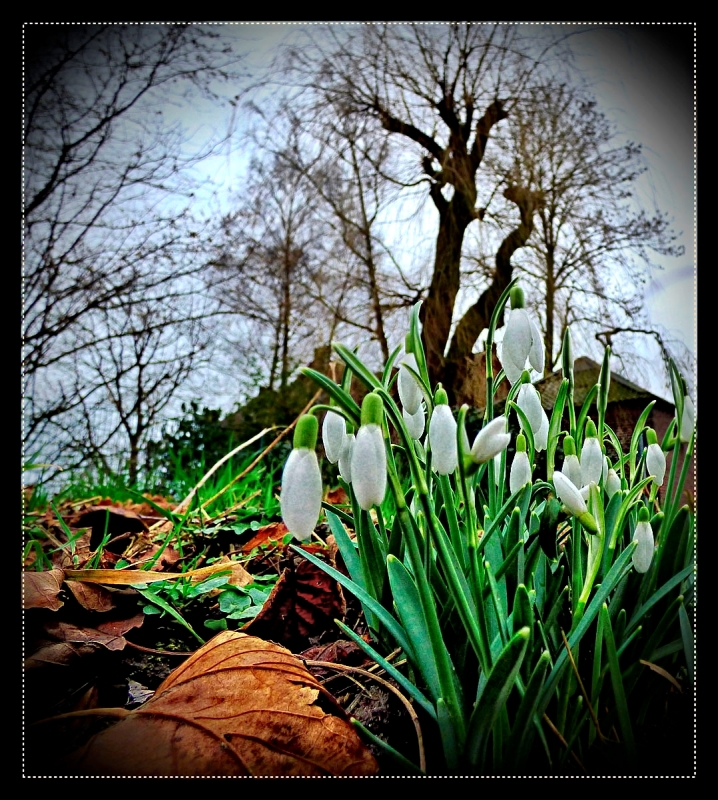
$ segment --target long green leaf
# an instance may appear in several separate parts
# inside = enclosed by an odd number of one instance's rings
[[[487,740],[492,728],[507,700],[515,681],[525,654],[531,630],[526,627],[517,632],[504,647],[490,673],[470,718],[466,746],[469,763],[475,766],[484,763]]]
[[[542,687],[550,661],[549,653],[544,651],[537,662],[531,675],[511,729],[511,734],[507,746],[507,750],[511,763],[515,767],[521,766],[528,753],[536,729],[530,722],[536,713]]]
[[[630,762],[636,764],[637,754],[629,712],[626,699],[620,667],[607,606],[604,602],[601,609],[601,623],[613,689],[620,729]]]

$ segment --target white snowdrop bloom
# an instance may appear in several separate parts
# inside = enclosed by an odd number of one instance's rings
[[[501,479],[501,464],[502,452],[496,454],[493,459],[494,467],[494,481],[496,486],[499,486]]]
[[[578,458],[575,454],[570,454],[565,456],[561,471],[566,478],[571,481],[576,488],[579,489],[583,486],[582,479],[580,462]]]
[[[570,513],[576,516],[580,516],[587,511],[587,506],[585,501],[576,485],[560,471],[555,470],[553,474],[553,482],[558,496],[561,501],[566,507]]]
[[[425,410],[421,402],[418,409],[415,414],[409,414],[405,407],[402,409],[402,413],[404,421],[411,438],[416,440],[420,439],[424,432],[425,428]]]
[[[434,407],[429,424],[429,439],[432,455],[432,465],[440,475],[447,475],[454,471],[458,463],[457,440],[457,425],[450,408],[447,404],[439,404]]]
[[[280,503],[282,518],[289,531],[298,539],[303,541],[309,539],[317,523],[321,509],[322,495],[322,487],[321,474],[315,451],[304,448],[292,449],[283,471],[280,498]]]
[[[344,417],[340,414],[331,411],[327,411],[322,425],[322,439],[326,456],[331,463],[336,463],[340,457],[345,445],[346,431],[346,423]]]
[[[585,486],[593,482],[598,484],[602,476],[603,468],[603,454],[598,439],[592,436],[588,436],[584,441],[581,452],[580,462],[581,478],[581,486]]]
[[[532,473],[531,466],[526,451],[517,451],[514,456],[511,468],[509,481],[510,491],[513,494],[528,483],[531,483]]]
[[[367,424],[360,427],[353,445],[350,466],[353,487],[358,501],[362,509],[368,510],[374,505],[382,504],[386,490],[387,474],[386,455],[381,427],[376,424]]]
[[[635,528],[633,539],[638,542],[637,546],[632,555],[632,562],[634,567],[638,573],[643,573],[647,572],[651,564],[654,552],[654,541],[653,532],[649,521],[640,519]]]
[[[538,451],[546,450],[548,445],[549,423],[548,417],[542,406],[542,421],[538,431],[534,435],[534,441],[535,449]]]
[[[666,470],[666,458],[659,444],[653,443],[648,446],[646,454],[646,466],[648,474],[652,476],[656,484],[660,487],[663,483]]]
[[[610,467],[610,463],[607,456],[604,456],[603,461],[602,472],[601,479],[604,486],[605,486],[609,471]]]
[[[347,434],[346,436],[344,448],[338,462],[339,472],[341,476],[347,483],[351,483],[351,459],[353,451],[355,439],[355,434]]]
[[[529,383],[521,384],[517,397],[517,405],[524,413],[528,419],[534,438],[539,431],[543,421],[544,413],[539,394],[535,387]]]
[[[403,408],[411,415],[416,414],[420,406],[423,396],[420,388],[414,376],[406,369],[404,365],[411,367],[418,373],[418,367],[414,353],[406,353],[401,360],[399,365],[398,386],[398,392]]]
[[[512,385],[518,381],[528,361],[533,369],[543,373],[544,365],[544,356],[543,343],[540,331],[535,323],[528,315],[524,307],[511,308],[501,344],[500,360],[507,377]]]
[[[692,435],[695,423],[695,410],[693,402],[690,396],[686,395],[684,398],[684,405],[680,431],[680,441],[685,443],[689,442]]]
[[[621,481],[615,470],[611,468],[608,472],[605,483],[606,491],[609,499],[618,491],[621,489]]]
[[[542,336],[540,330],[534,321],[533,318],[529,317],[529,323],[531,327],[532,337],[532,342],[528,357],[529,362],[533,369],[539,373],[543,373],[545,364],[544,357],[544,349]]]
[[[510,440],[510,434],[506,433],[506,419],[503,415],[495,418],[481,429],[475,439],[471,449],[471,457],[477,463],[484,463],[488,461],[506,448]]]

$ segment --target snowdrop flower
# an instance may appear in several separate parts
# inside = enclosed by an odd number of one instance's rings
[[[420,439],[424,432],[425,426],[425,411],[422,403],[421,402],[416,413],[412,415],[408,413],[405,407],[403,408],[402,413],[404,421],[411,438],[416,440]]]
[[[507,447],[510,440],[510,434],[506,433],[506,417],[502,415],[496,418],[484,426],[479,432],[475,439],[470,451],[471,457],[475,463],[481,464],[486,462],[493,458]]]
[[[344,448],[338,462],[339,473],[346,483],[351,483],[351,460],[356,436],[352,433],[347,433]]]
[[[448,398],[444,389],[440,387],[436,393],[434,409],[430,419],[428,436],[432,454],[432,464],[435,470],[441,475],[447,475],[454,471],[458,463],[457,438],[457,423],[448,404]]]
[[[322,439],[326,456],[331,463],[336,463],[339,459],[345,446],[346,432],[346,425],[344,417],[342,415],[332,411],[328,411],[325,415],[322,427]]]
[[[282,517],[287,528],[300,542],[309,539],[318,521],[322,503],[322,486],[321,475],[315,451],[318,429],[317,419],[312,415],[303,415],[298,422],[294,434],[294,447],[285,465],[282,476],[280,502]]]
[[[639,512],[639,518],[635,528],[633,538],[638,544],[632,555],[632,562],[636,572],[641,573],[647,572],[651,564],[654,552],[654,541],[653,532],[649,520],[649,514],[648,510],[644,505]]]
[[[656,432],[651,428],[647,428],[646,433],[648,444],[646,455],[646,466],[648,474],[652,476],[655,483],[659,486],[663,484],[666,468],[666,460],[665,455],[657,441]]]
[[[526,365],[527,359],[535,371],[543,372],[544,366],[544,354],[541,333],[534,321],[530,318],[524,308],[524,300],[523,291],[518,287],[514,287],[511,291],[511,310],[502,341],[500,360],[507,377],[512,385],[520,379]]]
[[[596,435],[597,431],[594,422],[589,419],[586,424],[586,436],[582,447],[580,460],[581,478],[581,486],[586,486],[593,482],[598,484],[602,476],[603,468],[603,455],[600,444]]]
[[[604,486],[605,486],[609,471],[610,467],[610,463],[607,456],[604,455],[602,468],[602,472],[601,479]]]
[[[605,481],[605,488],[609,499],[612,498],[615,493],[621,489],[621,481],[615,470],[611,468],[608,471]]]
[[[408,366],[418,373],[418,367],[414,353],[407,352],[401,360],[399,367],[398,384],[398,392],[403,407],[410,416],[416,414],[421,404],[422,398],[422,392],[415,378],[405,367]]]
[[[355,439],[351,456],[350,468],[353,488],[360,506],[363,510],[369,510],[372,506],[381,504],[386,493],[387,473],[386,454],[382,429],[383,413],[382,399],[376,393],[370,393],[364,398],[361,411],[361,425]]]
[[[684,395],[684,404],[680,430],[680,441],[686,443],[690,441],[693,431],[695,423],[695,410],[693,402],[690,395]]]
[[[516,492],[528,483],[531,483],[532,473],[531,467],[526,450],[526,440],[523,434],[518,434],[516,444],[516,452],[511,466],[509,482],[510,490],[512,494]]]
[[[534,435],[534,443],[536,451],[546,450],[548,445],[549,423],[548,417],[542,406],[542,420],[538,431]]]
[[[535,387],[529,382],[523,382],[520,388],[517,397],[517,405],[524,413],[528,419],[532,433],[536,436],[543,422],[544,414],[539,394]],[[528,379],[528,373],[524,372],[523,377]]]
[[[568,511],[573,515],[578,518],[582,525],[591,533],[597,533],[598,531],[594,518],[588,511],[586,503],[579,490],[561,471],[555,470],[553,474],[553,481],[556,492],[559,498]]]
[[[564,461],[562,467],[562,472],[563,476],[570,480],[578,490],[582,487],[581,465],[576,452],[574,438],[568,435],[564,437],[563,447],[564,455]]]

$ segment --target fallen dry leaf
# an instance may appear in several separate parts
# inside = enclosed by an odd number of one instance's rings
[[[280,545],[284,536],[289,532],[284,522],[273,522],[258,529],[253,537],[250,538],[246,543],[241,546],[241,552],[248,555],[254,548],[263,546]]]
[[[64,578],[64,572],[58,568],[44,572],[23,572],[23,605],[24,609],[37,608],[43,608],[55,611],[65,605],[58,597]]]
[[[318,567],[306,560],[291,559],[256,617],[241,628],[246,633],[281,643],[295,650],[307,647],[311,639],[334,627],[334,618],[343,619],[346,612],[346,603],[339,584]]]
[[[224,631],[208,642],[163,682],[152,699],[121,721],[93,737],[86,746],[66,759],[63,767],[68,774],[130,776],[153,775],[191,776],[198,775],[287,775],[376,775],[378,765],[347,719],[325,713],[316,702],[321,694],[343,715],[340,708],[305,668],[300,659],[278,645],[233,631]]]
[[[74,581],[68,581],[67,586],[79,604],[87,610],[101,612],[106,612],[115,608],[116,604],[112,594],[101,586],[93,584],[87,584]]]

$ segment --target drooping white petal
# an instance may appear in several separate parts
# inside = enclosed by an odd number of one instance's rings
[[[544,415],[539,393],[532,384],[522,384],[517,395],[517,404],[528,418],[534,438],[541,427]]]
[[[351,457],[351,468],[352,484],[358,501],[362,509],[368,510],[375,504],[379,505],[383,501],[386,490],[387,476],[386,455],[381,428],[377,425],[369,424],[360,427],[355,440]]]
[[[610,464],[607,456],[604,456],[602,470],[602,474],[601,479],[605,487],[608,474],[610,468]]]
[[[529,319],[523,307],[511,310],[501,344],[501,351],[500,360],[509,381],[512,385],[520,378],[530,352],[533,338]]]
[[[581,474],[581,486],[585,486],[593,482],[598,484],[601,478],[603,469],[603,454],[597,437],[587,437],[584,441],[581,452],[580,462]]]
[[[531,482],[532,474],[531,466],[526,452],[522,451],[516,451],[511,468],[509,482],[510,490],[512,494],[527,484]]]
[[[411,415],[416,414],[420,406],[423,397],[419,385],[414,377],[403,365],[406,365],[418,372],[418,368],[416,359],[413,353],[406,353],[402,359],[399,366],[398,385],[398,392],[403,408]]]
[[[475,439],[471,449],[471,455],[474,461],[478,463],[485,463],[495,456],[507,447],[510,440],[510,434],[505,432],[506,424],[506,420],[505,416],[499,416],[487,424],[478,434]]]
[[[322,486],[321,475],[315,451],[304,448],[292,450],[283,470],[280,499],[282,518],[289,531],[299,540],[308,540],[316,526],[321,509],[322,495]]]
[[[695,410],[693,402],[690,396],[687,394],[684,398],[684,404],[683,413],[681,421],[680,440],[685,443],[689,442],[692,435],[695,422]]]
[[[655,443],[648,446],[646,456],[646,467],[649,475],[653,476],[655,482],[659,487],[663,484],[666,468],[666,458],[659,444]]]
[[[561,471],[566,478],[572,482],[577,489],[580,489],[582,485],[581,467],[578,457],[572,454],[565,456]]]
[[[621,489],[621,481],[615,470],[611,468],[608,472],[605,483],[605,486],[608,497],[611,498],[615,493]]]
[[[457,424],[449,406],[445,404],[435,406],[429,425],[429,441],[432,453],[432,465],[440,475],[447,475],[454,471],[458,463],[457,442]]]
[[[347,434],[346,436],[344,448],[338,462],[339,472],[341,476],[347,483],[351,483],[351,460],[355,439],[355,434]]]
[[[638,542],[637,546],[632,555],[632,562],[634,567],[638,573],[644,573],[648,571],[654,554],[654,541],[653,532],[649,522],[646,521],[642,522],[639,521],[636,525],[633,538]]]
[[[423,406],[420,402],[419,408],[415,414],[409,414],[405,407],[403,408],[402,413],[405,424],[409,433],[412,438],[417,440],[420,439],[424,432],[425,426],[425,411]]]
[[[322,439],[326,456],[331,463],[335,463],[339,460],[342,451],[345,445],[346,429],[346,424],[343,416],[332,411],[326,412],[322,426]]]
[[[579,516],[587,511],[586,503],[575,484],[560,471],[555,470],[553,474],[553,481],[558,497],[572,515]]]
[[[542,407],[542,421],[538,432],[534,434],[534,443],[536,451],[541,451],[546,449],[548,444],[549,424],[549,420],[545,411]]]
[[[543,373],[544,369],[544,349],[542,336],[540,330],[532,318],[528,318],[532,334],[532,342],[528,357],[531,365],[537,372]]]
[[[501,482],[501,465],[502,451],[496,454],[493,459],[494,469],[494,477],[495,485],[499,486]]]

